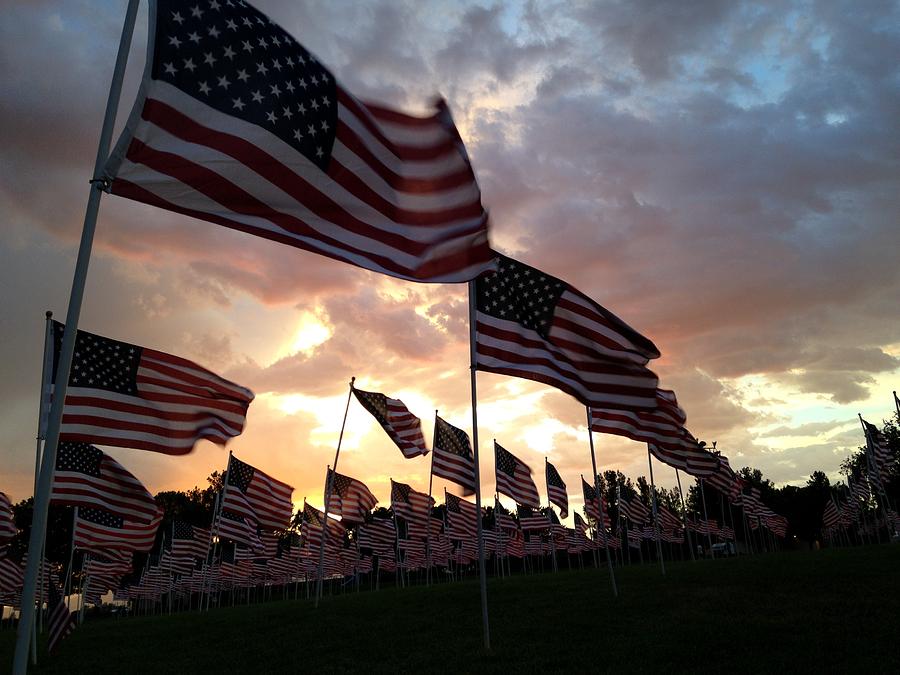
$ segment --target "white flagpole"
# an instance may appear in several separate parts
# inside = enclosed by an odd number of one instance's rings
[[[661,544],[657,502],[655,486],[652,465],[652,458],[648,443],[648,461],[651,486],[651,494],[657,551],[660,562],[662,575],[666,577],[666,571],[663,557]]]
[[[430,587],[432,558],[430,545],[431,515],[432,507],[431,507],[433,483],[433,474],[434,454],[436,431],[436,423],[438,410],[435,410],[435,428],[433,432],[433,438],[431,454],[432,454],[429,478],[429,488],[428,492],[429,498],[429,504],[427,512],[426,525],[426,587]]]
[[[470,368],[471,392],[473,445],[475,488],[480,587],[483,625],[484,643],[484,648],[490,650],[490,634],[488,613],[482,520],[478,430],[477,415],[476,362],[476,331],[475,327],[476,315],[475,281],[471,280],[468,285],[470,341]]]
[[[319,557],[318,566],[318,576],[316,589],[315,606],[317,609],[322,593],[323,574],[324,560],[324,552],[328,537],[327,519],[329,511],[329,505],[333,482],[336,471],[351,398],[353,393],[354,388],[355,376],[350,380],[347,400],[333,466],[330,473],[326,472],[326,486],[322,540]]]
[[[598,501],[599,521],[597,528],[598,532],[603,532],[604,545],[613,596],[618,597],[618,591],[616,581],[609,550],[609,544],[608,537],[605,531],[603,501],[602,495],[600,491],[592,432],[591,410],[590,407],[586,407],[587,421],[587,426],[589,437],[592,466],[594,477],[595,495]]]
[[[35,496],[32,524],[28,547],[29,555],[24,578],[20,615],[13,666],[13,675],[25,675],[27,668],[27,657],[35,610],[34,602],[41,547],[45,534],[50,490],[65,397],[74,353],[75,341],[101,195],[104,186],[98,175],[107,159],[138,7],[139,0],[129,0],[98,146],[68,308],[64,334],[60,354],[54,396],[51,408],[39,481]]]

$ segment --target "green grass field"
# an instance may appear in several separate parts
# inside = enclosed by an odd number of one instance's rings
[[[67,639],[51,658],[41,652],[38,673],[151,673],[331,671],[394,672],[513,672],[518,671],[649,672],[739,671],[744,672],[900,672],[900,582],[900,545],[669,564],[666,579],[655,565],[617,569],[620,597],[613,600],[605,569],[489,580],[488,591],[493,649],[486,653],[482,648],[478,579],[457,583],[327,597],[316,611],[308,601],[282,601],[166,616],[88,622]],[[0,669],[12,662],[13,630],[0,631]]]

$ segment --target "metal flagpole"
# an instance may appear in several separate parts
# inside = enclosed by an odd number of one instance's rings
[[[715,554],[712,545],[711,532],[709,528],[709,522],[705,497],[705,486],[703,478],[698,478],[704,512],[704,518],[706,521],[707,536],[710,549],[710,557],[714,560]]]
[[[333,466],[331,473],[326,472],[326,486],[323,527],[322,539],[318,564],[318,575],[315,599],[315,606],[317,609],[322,593],[323,572],[324,560],[324,552],[328,537],[327,519],[329,510],[329,505],[334,477],[336,470],[348,413],[350,401],[354,388],[355,376],[350,380],[347,400]]]
[[[51,342],[52,312],[48,310],[45,314],[45,335],[41,373],[41,387],[37,425],[36,442],[34,484],[34,496],[37,494],[41,463],[42,442],[46,435],[47,408],[50,402],[50,386],[52,378],[52,355]],[[35,643],[37,634],[43,633],[43,602],[42,602],[45,572],[45,566],[41,565],[39,575],[39,585],[41,589],[41,598],[38,602],[39,609],[37,613],[36,627],[33,627]],[[41,559],[44,560],[46,543],[44,538],[41,543]],[[36,646],[32,651],[32,664],[36,666]]]
[[[885,491],[880,469],[876,462],[872,445],[869,435],[860,413],[858,415],[863,429],[866,442],[866,454],[871,473],[873,469],[878,475],[877,486],[877,491],[881,494],[882,500],[883,517],[889,542],[892,530],[894,530],[893,524],[888,517],[888,512],[892,510],[890,502]]]
[[[598,504],[599,518],[599,522],[597,526],[597,531],[603,533],[603,540],[612,591],[614,597],[618,597],[618,591],[616,581],[609,550],[609,544],[608,537],[605,531],[604,520],[603,498],[600,491],[592,432],[591,415],[591,411],[590,407],[586,407],[587,422],[593,474],[594,478],[595,494]]]
[[[212,592],[212,568],[216,553],[219,546],[219,538],[221,515],[228,488],[228,481],[232,462],[233,452],[229,450],[229,457],[226,470],[223,479],[223,487],[221,492],[217,496],[217,501],[214,507],[213,518],[210,530],[210,540],[212,547],[212,556],[209,560],[209,563],[207,579],[209,583],[209,590],[205,595],[206,603],[206,610],[208,611],[210,605]],[[201,595],[201,609],[203,604]],[[208,546],[207,554],[210,552]]]
[[[648,443],[648,461],[651,485],[651,493],[653,513],[655,528],[655,532],[657,551],[660,562],[662,575],[666,576],[665,564],[663,559],[659,525],[657,501],[652,464],[652,459]]]
[[[73,280],[59,360],[54,397],[51,408],[39,481],[35,495],[32,525],[28,546],[29,555],[24,577],[20,615],[13,666],[13,675],[24,675],[27,669],[27,658],[35,611],[34,602],[41,547],[45,535],[50,491],[63,409],[74,352],[76,334],[103,185],[99,178],[99,173],[107,159],[138,7],[139,0],[129,0],[98,146]]]
[[[479,452],[477,413],[476,362],[476,341],[475,316],[476,312],[475,295],[475,281],[471,280],[468,285],[470,344],[470,369],[474,468],[478,547],[480,588],[482,612],[484,648],[490,650],[490,634],[487,598],[482,515],[481,506]]]
[[[695,552],[690,531],[687,525],[687,512],[681,484],[679,470],[675,468],[676,477],[680,498],[682,505],[682,518],[692,562],[696,562]]]
[[[553,557],[552,564],[552,568],[554,573],[558,571],[558,567],[556,558],[555,539],[551,521],[550,533],[551,551]],[[545,485],[547,490],[548,500],[548,509],[552,510],[552,503],[550,500],[548,474],[548,459],[545,455]]]
[[[433,432],[432,453],[429,478],[429,489],[428,493],[429,499],[429,505],[426,520],[426,587],[430,587],[431,575],[431,569],[432,557],[430,543],[431,517],[432,506],[431,505],[432,500],[433,478],[434,453],[436,433],[436,423],[438,412],[436,408],[435,413],[435,426]]]

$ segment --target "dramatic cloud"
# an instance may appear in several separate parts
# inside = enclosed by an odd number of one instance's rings
[[[446,97],[470,154],[490,213],[493,246],[571,282],[655,341],[664,356],[653,366],[665,387],[675,388],[695,435],[718,444],[736,466],[758,466],[776,481],[803,481],[815,468],[831,472],[862,440],[854,416],[886,417],[900,376],[900,340],[897,329],[900,188],[900,30],[900,9],[895,2],[542,2],[439,2],[303,3],[259,0],[259,6],[305,43],[354,93],[422,113],[438,93]],[[349,381],[403,398],[431,430],[433,409],[469,429],[469,355],[466,287],[406,284],[207,223],[104,196],[82,318],[88,330],[185,355],[250,387],[259,395],[234,452],[298,486],[295,494],[320,504],[324,465],[332,461]],[[5,490],[19,498],[30,492],[44,309],[64,313],[84,204],[122,18],[119,4],[11,2],[0,25],[0,144],[0,205],[7,221],[0,235],[0,284],[4,290],[0,411]],[[579,474],[590,475],[584,409],[570,397],[536,384],[482,373],[478,380],[485,495],[493,485],[492,437],[522,455],[540,477],[544,455],[557,464],[575,499]],[[366,480],[382,499],[391,476],[425,487],[428,461],[404,461],[377,425],[356,405],[351,408],[340,467]],[[155,489],[190,487],[224,464],[226,453],[207,444],[179,460],[126,451],[113,453]],[[646,448],[622,438],[597,437],[599,467],[646,474]],[[143,65],[148,17],[141,8],[117,126],[130,109]]]

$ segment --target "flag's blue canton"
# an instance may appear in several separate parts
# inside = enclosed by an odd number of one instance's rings
[[[396,483],[395,481],[392,485],[392,500],[409,504],[411,504],[410,499],[410,492],[411,488],[408,484]]]
[[[516,322],[527,328],[532,329],[545,338],[549,335],[554,309],[566,287],[562,281],[533,268],[503,256],[498,256],[498,268],[496,273],[482,275],[476,279],[476,303],[478,311],[485,313],[497,318]]]
[[[56,471],[71,472],[76,472],[100,478],[100,464],[104,455],[102,451],[95,447],[87,444],[75,442],[60,442],[56,465]]]
[[[501,471],[512,477],[514,476],[517,463],[516,459],[507,451],[503,447],[496,445],[497,450],[496,463],[497,470]]]
[[[445,422],[439,420],[437,426],[437,441],[436,445],[445,451],[453,453],[466,458],[472,458],[473,456],[467,434],[463,431]]]
[[[237,487],[241,492],[246,493],[249,487],[250,482],[254,474],[254,468],[251,466],[233,457],[228,471],[228,484]]]
[[[111,528],[122,529],[124,524],[124,518],[103,510],[83,507],[78,510],[78,517],[83,520]]]
[[[134,396],[138,395],[136,380],[142,349],[138,346],[78,331],[76,337],[75,348],[68,386],[100,389]],[[64,324],[53,321],[54,343],[54,357],[53,380],[55,382],[64,329]]]
[[[175,521],[173,531],[173,538],[181,540],[192,540],[194,537],[194,531],[191,525],[182,521]]]
[[[547,481],[549,485],[560,488],[564,490],[566,486],[563,482],[556,468],[551,464],[547,464]]]
[[[152,78],[166,82],[221,112],[267,129],[300,152],[323,170],[327,167],[335,137],[337,118],[337,87],[333,76],[304,48],[270,19],[245,2],[228,0],[190,3],[173,0],[158,0],[158,5]]]

